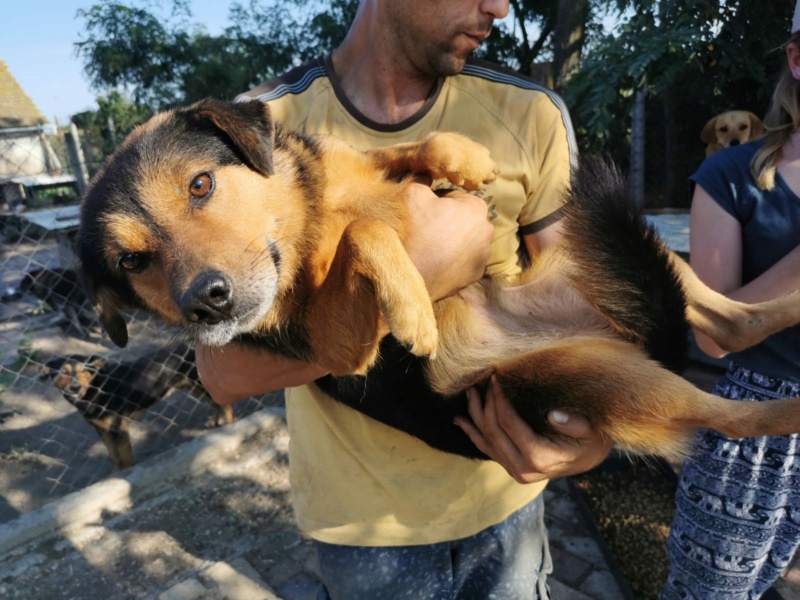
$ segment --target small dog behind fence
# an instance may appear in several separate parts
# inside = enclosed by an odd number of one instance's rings
[[[232,406],[223,407],[214,403],[200,383],[195,365],[194,352],[189,346],[178,345],[163,349],[151,355],[144,355],[132,362],[118,361],[95,355],[72,355],[56,358],[46,363],[42,378],[50,378],[65,398],[98,433],[107,450],[115,472],[131,466],[134,460],[128,424],[176,389],[185,389],[193,395],[210,403],[213,409],[210,426],[218,426],[234,422]]]

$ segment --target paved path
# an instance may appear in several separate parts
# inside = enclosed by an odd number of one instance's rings
[[[124,478],[110,478],[0,526],[0,598],[11,600],[93,600],[97,598],[171,600],[313,600],[317,587],[317,567],[312,544],[296,529],[290,505],[287,460],[288,437],[281,408],[270,408],[148,460],[127,471]],[[631,598],[624,582],[616,580],[603,543],[568,479],[551,482],[545,492],[546,516],[555,568],[550,584],[554,600],[614,600]],[[779,585],[784,600],[800,599],[800,564]],[[699,386],[708,389],[715,375],[698,367],[686,374]]]
[[[124,479],[109,479],[0,527],[0,597],[9,600],[93,599],[97,598],[175,600],[256,600],[261,599],[312,600],[317,586],[317,568],[312,545],[297,531],[290,508],[286,452],[288,437],[280,411],[264,411],[185,445],[158,460],[148,460],[130,470]],[[592,526],[585,518],[566,480],[552,483],[546,491],[547,517],[555,566],[551,587],[556,600],[607,600],[625,597],[611,572]]]

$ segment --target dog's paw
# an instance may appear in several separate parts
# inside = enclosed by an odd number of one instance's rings
[[[421,153],[433,179],[445,178],[454,185],[469,191],[474,191],[495,180],[499,172],[495,163],[486,147],[461,135],[452,133],[433,133],[425,140],[421,149]]]
[[[438,332],[432,305],[428,301],[416,307],[403,310],[394,310],[384,307],[384,316],[388,326],[394,337],[412,354],[417,356],[434,358],[438,347]]]

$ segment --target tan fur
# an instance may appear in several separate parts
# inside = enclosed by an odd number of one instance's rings
[[[121,253],[158,241],[152,266],[143,272],[125,275],[144,305],[169,321],[193,329],[179,303],[199,275],[210,270],[224,273],[247,302],[272,294],[268,309],[251,328],[278,337],[291,326],[302,325],[315,363],[338,375],[365,372],[377,360],[379,322],[385,320],[395,337],[415,354],[431,357],[426,371],[432,388],[446,395],[455,394],[496,374],[519,412],[532,423],[556,407],[584,415],[600,433],[634,452],[676,455],[684,451],[690,430],[704,426],[745,436],[800,432],[800,399],[767,403],[757,408],[713,398],[657,364],[582,298],[575,285],[593,286],[580,266],[571,262],[566,242],[544,250],[518,279],[487,279],[432,307],[423,280],[403,249],[408,219],[403,201],[407,176],[416,173],[445,178],[466,189],[476,189],[495,177],[495,167],[485,148],[456,134],[433,134],[420,142],[361,152],[333,138],[315,138],[315,147],[277,132],[272,157],[274,171],[265,176],[254,168],[171,161],[167,152],[143,178],[144,207],[167,236],[161,241],[125,216],[107,215],[106,248],[122,247],[106,259],[114,269]],[[689,322],[726,349],[740,349],[757,343],[766,336],[800,320],[800,303],[793,296],[751,307],[731,301],[707,288],[677,255],[669,255],[687,296]],[[218,115],[213,118],[245,155],[258,157],[259,149],[246,124],[238,125]],[[187,194],[193,176],[205,170],[214,171],[217,188],[208,203],[196,208]],[[95,281],[94,295],[104,321],[118,328],[114,295]],[[147,128],[159,128],[166,116],[139,130],[131,144],[147,140]],[[279,267],[269,256],[271,243],[280,253]],[[287,331],[286,344],[296,343],[297,331]]]
[[[763,133],[763,125],[761,119],[750,111],[734,110],[719,114],[708,121],[701,132],[701,140],[706,143],[706,156],[733,145],[746,143],[757,139]]]

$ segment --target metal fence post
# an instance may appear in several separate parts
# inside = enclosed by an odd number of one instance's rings
[[[632,120],[631,159],[631,177],[632,193],[635,204],[640,208],[644,206],[645,198],[645,177],[644,179],[645,161],[645,93],[641,88],[635,92]]]
[[[89,178],[83,152],[80,143],[80,139],[77,127],[74,123],[70,123],[69,131],[65,133],[65,139],[72,168],[73,174],[75,175],[79,193],[82,198],[87,190]]]

